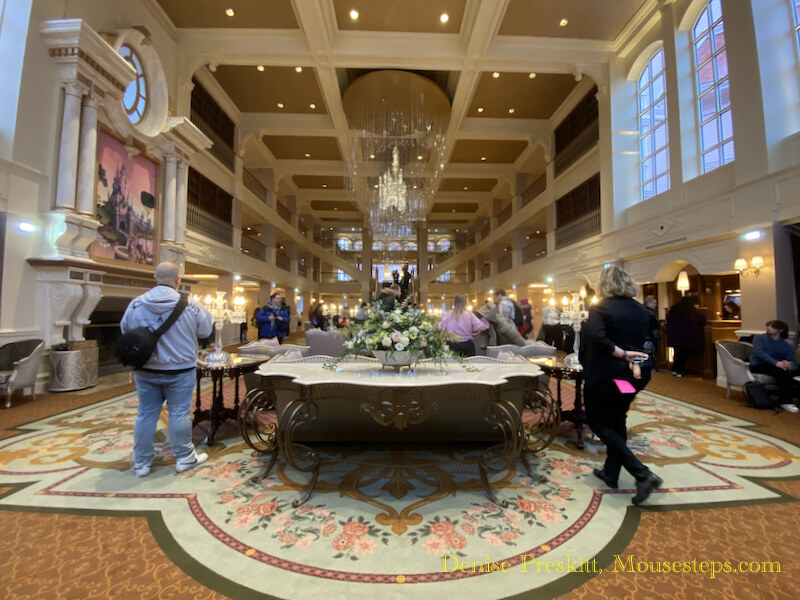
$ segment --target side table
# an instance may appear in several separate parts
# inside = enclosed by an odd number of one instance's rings
[[[582,368],[579,364],[571,365],[564,364],[563,356],[532,358],[528,359],[540,367],[546,374],[557,379],[557,399],[562,421],[566,420],[574,423],[577,435],[577,448],[584,449],[583,431],[584,423],[584,409],[582,399],[582,393],[583,375]],[[561,387],[561,382],[564,378],[575,382],[575,401],[573,409],[563,411]]]
[[[241,375],[255,371],[264,360],[260,358],[240,356],[233,353],[230,362],[218,365],[209,365],[198,361],[196,372],[197,381],[196,406],[193,417],[193,427],[203,421],[210,421],[206,442],[208,446],[213,445],[217,430],[226,419],[237,419],[239,408],[239,379]],[[208,409],[201,409],[201,391],[200,384],[203,377],[212,377],[212,406]],[[234,408],[224,407],[223,385],[226,378],[234,379],[235,384]]]

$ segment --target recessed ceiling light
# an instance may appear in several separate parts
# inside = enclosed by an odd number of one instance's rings
[[[481,113],[484,112],[484,108],[482,107],[478,107],[477,112]]]
[[[488,160],[486,159],[488,158],[484,156],[479,160],[484,161]]]
[[[259,72],[263,72],[265,69],[263,65],[259,65],[258,64],[257,69]]]
[[[492,77],[495,78],[495,79],[500,77],[500,73],[498,72],[493,72]]]
[[[537,229],[536,234],[540,234],[540,231],[538,230]]]
[[[309,108],[314,109],[316,108],[316,104],[314,103],[310,103],[309,106]]]
[[[359,18],[359,14],[357,10],[353,9],[349,13],[351,20],[355,21]]]
[[[562,27],[566,26],[568,24],[568,20],[566,18],[562,18],[562,19],[559,24]]]
[[[515,113],[515,109],[514,108],[510,108],[508,111],[509,114],[513,114]]]
[[[278,108],[280,109],[284,108],[284,104],[282,102],[278,102],[277,105]]]
[[[414,186],[413,184],[413,189],[417,189],[418,186],[415,184]]]
[[[229,8],[225,10],[225,14],[230,17],[233,17],[235,14],[234,10],[231,8]]]
[[[451,212],[454,213],[457,211],[454,209],[453,208]]]
[[[295,70],[297,73],[301,73],[303,70],[304,69],[300,66],[297,66],[295,69]]]
[[[322,184],[323,189],[324,188],[327,188],[327,184]]]
[[[334,207],[334,211],[338,211],[338,207]]]
[[[374,159],[375,158],[375,154],[373,153],[369,155],[370,160],[371,159]]]
[[[310,158],[311,154],[310,156],[310,153],[306,153],[303,155],[307,158]]]
[[[375,184],[374,187],[376,190],[378,188],[378,184]]]
[[[419,160],[423,160],[423,156],[422,155],[418,155],[417,158]]]
[[[442,13],[440,16],[440,20],[443,24],[448,22],[449,20],[449,15],[446,13]]]
[[[532,79],[536,77],[538,75],[534,72],[530,73],[529,74],[529,78]]]
[[[463,188],[465,191],[468,190],[468,186],[464,186]]]

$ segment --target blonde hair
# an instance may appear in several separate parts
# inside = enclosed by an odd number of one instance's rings
[[[453,303],[452,316],[455,318],[457,318],[462,314],[465,309],[467,300],[465,295],[457,295],[454,299]]]
[[[605,298],[614,297],[632,298],[638,294],[639,287],[628,272],[622,268],[616,265],[612,265],[601,273],[598,285],[600,295]]]

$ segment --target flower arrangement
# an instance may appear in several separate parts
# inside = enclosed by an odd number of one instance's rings
[[[374,351],[397,352],[408,352],[412,358],[412,365],[425,358],[430,359],[440,364],[447,358],[453,358],[463,363],[463,358],[451,351],[447,343],[456,339],[452,335],[440,329],[435,319],[409,304],[407,300],[391,310],[384,310],[379,303],[373,304],[367,311],[365,320],[360,323],[352,323],[342,331],[348,339],[344,342],[345,352],[324,366],[332,368],[347,357],[359,355],[372,356]]]

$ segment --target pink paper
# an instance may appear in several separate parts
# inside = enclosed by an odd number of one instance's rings
[[[636,393],[635,389],[630,382],[626,381],[627,380],[613,379],[614,382],[621,393],[626,394]]]

